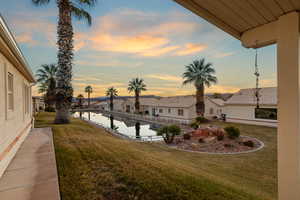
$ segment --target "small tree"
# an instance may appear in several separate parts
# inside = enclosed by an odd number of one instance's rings
[[[81,108],[83,104],[84,98],[85,97],[81,94],[80,93],[77,97],[78,102],[78,106]]]
[[[176,135],[180,135],[181,131],[181,128],[179,126],[175,125],[168,125],[170,126],[165,126],[160,129],[159,129],[157,133],[162,136],[166,144],[170,144],[173,143],[174,139]]]
[[[113,111],[113,107],[114,107],[113,101],[116,96],[118,96],[118,91],[113,87],[109,87],[111,88],[108,88],[106,92],[106,97],[107,95],[110,99],[110,111]]]
[[[88,107],[90,107],[90,94],[94,92],[93,91],[92,86],[89,85],[85,87],[85,91],[88,95]]]

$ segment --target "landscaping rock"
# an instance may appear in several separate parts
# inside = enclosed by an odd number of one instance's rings
[[[203,139],[205,143],[210,143],[216,141],[216,137],[214,136],[212,137],[208,137]]]

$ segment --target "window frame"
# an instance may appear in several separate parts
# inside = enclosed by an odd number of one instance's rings
[[[178,114],[177,112],[178,116],[184,116],[184,110],[182,109],[178,109]]]
[[[13,112],[15,108],[14,101],[14,77],[13,73],[9,72],[7,72],[6,77],[7,77],[6,82],[7,82],[6,89],[7,106],[7,110],[10,112]]]

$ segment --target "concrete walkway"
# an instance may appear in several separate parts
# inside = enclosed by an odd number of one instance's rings
[[[0,180],[0,199],[7,200],[59,200],[60,198],[57,172],[52,133],[51,128],[43,128],[41,129],[34,129],[29,135],[24,142],[2,177]]]

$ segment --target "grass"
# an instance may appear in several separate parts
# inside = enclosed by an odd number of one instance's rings
[[[103,130],[78,119],[73,119],[69,125],[52,125],[54,114],[42,113],[36,117],[36,127],[53,127],[54,139],[59,175],[62,200],[165,200],[265,200],[277,199],[277,189],[276,128],[236,124],[230,124],[240,128],[241,134],[256,137],[265,143],[266,147],[261,151],[249,154],[231,155],[212,155],[184,152],[168,148],[164,145],[160,144],[140,143],[132,141],[123,140],[110,135]],[[216,123],[221,127],[229,124]]]

